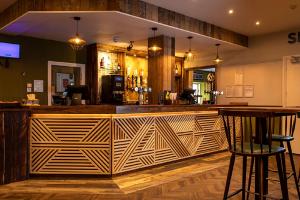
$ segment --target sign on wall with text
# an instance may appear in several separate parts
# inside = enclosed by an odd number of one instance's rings
[[[292,32],[288,33],[288,43],[291,44],[300,43],[300,32]]]

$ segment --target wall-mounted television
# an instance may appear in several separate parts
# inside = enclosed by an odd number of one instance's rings
[[[0,42],[0,57],[7,58],[18,58],[16,59],[20,58],[20,45],[18,44],[8,43],[4,42]]]

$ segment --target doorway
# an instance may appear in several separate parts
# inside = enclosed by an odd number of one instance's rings
[[[188,68],[188,72],[185,74],[189,74],[189,76],[185,76],[188,78],[188,87],[193,89],[195,91],[194,95],[196,99],[196,103],[199,104],[214,104],[216,103],[216,99],[214,93],[216,89],[216,67],[214,66],[208,66],[206,67],[200,67],[189,69]]]
[[[282,98],[283,106],[288,107],[299,107],[300,109],[300,89],[299,85],[300,83],[299,79],[300,73],[300,55],[294,56],[287,56],[283,58],[283,79],[282,83],[283,87],[282,92]],[[298,143],[300,140],[300,120],[298,117],[297,119],[295,133],[294,132],[295,141],[291,143],[293,149],[293,153],[300,154],[300,145],[299,147]]]
[[[53,104],[52,96],[55,95],[61,95],[64,91],[67,85],[84,85],[85,83],[85,64],[71,63],[62,62],[48,61],[48,106],[54,105]]]

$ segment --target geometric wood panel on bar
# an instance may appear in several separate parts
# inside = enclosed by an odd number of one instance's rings
[[[166,116],[133,117],[129,118],[113,118],[113,125],[114,129],[113,136],[113,174],[115,174],[151,166],[168,162],[219,151],[227,149],[227,143],[221,119],[216,113],[212,114],[196,114],[182,114]]]
[[[31,123],[30,140],[31,144],[30,153],[31,164],[30,169],[30,173],[35,174],[111,174],[110,169],[110,134],[111,122],[110,118],[101,119],[101,118],[60,118],[51,117],[47,118],[32,118]]]
[[[117,174],[165,163],[224,150],[228,147],[221,119],[216,111],[204,111],[202,112],[194,112],[133,114],[115,114],[103,116],[101,114],[94,117],[89,117],[92,115],[76,114],[68,114],[52,115],[34,114],[31,120],[30,137],[30,173],[35,174],[89,174],[106,175]]]
[[[0,29],[7,25],[28,12],[33,11],[45,12],[49,11],[64,12],[77,12],[81,11],[85,12],[92,11],[115,11],[155,22],[199,34],[212,38],[243,46],[248,47],[248,37],[246,36],[218,26],[182,14],[177,12],[173,11],[139,0],[67,0],[17,0],[14,4],[5,10],[0,15]]]

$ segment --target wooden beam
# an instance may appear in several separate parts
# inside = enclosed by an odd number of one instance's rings
[[[129,51],[124,47],[120,47],[111,45],[103,44],[98,43],[97,46],[98,51],[102,51],[106,52],[107,51],[115,53],[126,53],[126,55],[133,56],[142,57],[144,58],[148,56],[148,51],[147,51],[132,49]]]
[[[167,25],[184,30],[203,35],[216,39],[242,46],[248,47],[248,37],[246,36],[217,26],[179,13],[144,2],[140,0],[34,0],[36,1],[28,0],[19,0],[0,14],[0,29],[7,25],[28,12],[33,11],[117,11],[141,18]]]

